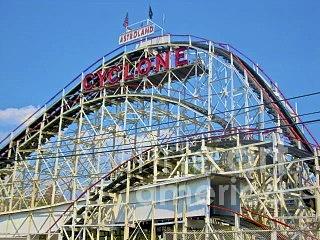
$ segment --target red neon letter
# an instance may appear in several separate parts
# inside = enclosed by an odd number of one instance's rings
[[[145,59],[141,59],[137,66],[137,70],[139,75],[148,75],[149,71],[150,73],[151,67],[151,61],[147,58],[143,58]]]
[[[168,51],[163,54],[165,54],[165,58],[166,59],[162,58],[162,54],[157,54],[156,57],[156,72],[159,72],[161,67],[165,70],[169,69],[169,57],[170,53]]]
[[[185,59],[185,53],[184,51],[188,48],[184,47],[180,47],[175,50],[175,65],[176,67],[181,66],[188,64],[188,60]]]
[[[115,67],[110,68],[108,72],[108,81],[110,84],[114,84],[120,81],[120,79],[118,75],[119,72],[121,71],[119,67],[117,66],[113,66]]]
[[[106,71],[103,69],[100,70],[94,74],[98,77],[99,83],[99,87],[103,87],[104,85],[105,80],[106,76]]]
[[[132,74],[130,74],[130,63],[125,63],[124,68],[124,72],[123,70],[124,76],[124,80],[129,80],[134,78],[134,75]]]
[[[89,74],[87,74],[83,80],[82,82],[83,86],[83,89],[86,91],[88,91],[92,89],[93,85],[92,80],[94,79],[94,75],[91,73]]]

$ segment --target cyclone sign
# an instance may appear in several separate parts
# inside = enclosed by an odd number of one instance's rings
[[[140,38],[150,35],[154,33],[154,25],[146,25],[148,26],[141,27],[141,28],[129,31],[120,35],[119,40],[119,44],[123,44]]]
[[[92,73],[87,74],[82,81],[84,91],[93,90],[91,89],[104,87],[106,85],[111,85],[119,83],[121,80],[126,81],[141,77],[159,73],[159,72],[167,70],[171,68],[176,68],[181,67],[188,64],[187,53],[187,47],[178,47],[172,51],[168,51],[161,53],[159,53],[154,56],[142,58],[137,61],[130,63],[126,61],[107,67],[103,67],[97,71]]]

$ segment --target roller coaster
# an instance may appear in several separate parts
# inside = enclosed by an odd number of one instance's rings
[[[251,60],[232,46],[189,35],[162,34],[145,38],[120,46],[97,61],[87,68],[0,143],[0,239],[58,239],[62,240],[125,239],[173,239],[320,239],[320,204],[318,144],[305,124],[273,81]]]

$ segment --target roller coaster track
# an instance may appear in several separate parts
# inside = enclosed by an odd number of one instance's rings
[[[87,212],[87,218],[91,214],[95,213],[94,206],[101,204],[110,204],[113,200],[113,195],[125,190],[126,186],[126,180],[129,174],[131,175],[130,187],[133,188],[149,181],[147,177],[154,173],[154,156],[151,161],[147,161],[148,156],[153,155],[155,147],[149,148],[138,155],[132,157],[121,164],[105,175],[86,189],[75,201],[74,200],[47,231],[49,234],[54,227],[61,224],[66,229],[63,234],[68,234],[69,230],[73,224],[80,226],[84,223],[83,213]],[[285,223],[277,219],[261,214],[249,209],[243,208],[243,211],[267,220],[268,224],[263,223],[256,220],[247,214],[241,213],[223,206],[211,204],[210,207],[213,210],[220,210],[232,214],[232,216],[222,215],[213,213],[212,218],[219,222],[234,226],[235,222],[234,216],[238,216],[240,219],[239,225],[243,228],[257,231],[259,236],[259,230],[271,230],[277,224],[288,230],[295,231],[299,231],[296,227]],[[218,148],[231,148],[236,147],[237,143],[235,139],[230,139],[234,134],[227,134],[219,138],[206,139],[206,146]],[[159,152],[160,157],[169,154],[171,162],[177,163],[185,151],[175,151],[175,143],[163,143],[162,145],[171,150],[171,152]],[[83,206],[77,208],[76,214],[77,218],[73,219],[72,215],[68,214],[78,201],[85,198],[90,201]],[[307,151],[297,151],[295,147],[288,148],[288,153],[297,157],[311,157]],[[241,140],[241,144],[245,145],[256,144],[260,147],[267,148],[273,144],[260,142],[253,140]],[[196,144],[189,149],[198,152],[201,148],[201,137],[197,136],[192,136]],[[281,233],[277,233],[278,239],[284,240],[289,238]],[[316,237],[308,233],[303,234],[311,239],[317,239]],[[128,173],[126,170],[129,164],[135,167]],[[159,164],[158,171],[169,166]],[[65,219],[63,225],[61,222],[64,216],[69,216]],[[218,177],[223,175],[215,174]],[[97,200],[101,198],[101,203]],[[102,185],[99,185],[103,182],[106,182]],[[62,239],[68,239],[67,237]],[[116,176],[115,178],[111,176]]]
[[[283,103],[282,99],[280,99],[265,81],[245,61],[233,53],[219,46],[214,46],[214,54],[222,57],[226,59],[230,62],[232,61],[237,70],[243,73],[245,70],[248,74],[250,87],[259,94],[262,89],[264,98],[266,101],[266,106],[269,110],[268,112],[274,116],[275,120],[280,119],[283,125],[290,125],[285,130],[286,135],[294,142],[301,142],[306,150],[312,152],[313,148],[299,128],[295,123],[293,113],[290,113]],[[25,130],[14,136],[13,141],[22,140],[29,134],[35,133],[39,131],[41,122],[44,121],[53,125],[58,117],[60,111],[62,99],[61,99],[46,109],[46,116],[41,115],[29,125],[29,133]],[[75,106],[79,104],[79,100],[81,95],[81,83],[79,83],[69,92],[65,95],[70,96],[68,100],[69,109],[76,109]],[[173,44],[209,51],[209,46],[205,44],[194,42],[190,43],[184,41],[180,42],[178,41],[170,43]],[[9,149],[15,147],[13,146],[9,147],[9,143],[0,149],[0,155],[2,162],[8,163],[7,158]],[[194,106],[188,106],[200,112],[204,115],[206,115],[206,110],[200,109],[200,107],[192,105]],[[107,64],[112,65],[122,54],[121,52],[119,55],[109,60]],[[216,115],[212,121],[218,120],[220,124],[224,121]],[[142,50],[138,50],[130,54],[134,56]],[[58,129],[53,127],[51,131],[54,134]],[[171,100],[167,97],[162,96],[163,100]],[[186,67],[185,71],[189,71],[191,67]],[[175,72],[182,71],[183,69],[174,70]],[[177,99],[170,99],[176,103],[177,103]],[[158,98],[161,96],[154,96],[154,98]],[[157,45],[152,47],[158,47]],[[185,102],[185,106],[187,106]]]
[[[84,91],[81,82],[73,82],[71,89],[63,90],[61,96],[47,105],[11,135],[11,138],[0,143],[0,170],[15,166],[16,159],[12,153],[20,150],[20,158],[28,160],[39,146],[45,145],[50,139],[56,137],[61,130],[67,129],[77,118],[80,112],[87,115],[94,114],[103,105],[109,107],[120,105],[125,102],[134,103],[156,103],[178,107],[195,116],[203,118],[219,127],[219,129],[210,130],[206,133],[197,133],[178,137],[161,143],[162,138],[150,148],[142,147],[142,152],[119,164],[106,174],[98,175],[98,180],[89,186],[85,186],[85,190],[72,199],[70,204],[48,229],[46,233],[52,233],[52,229],[63,226],[69,231],[67,227],[84,224],[85,220],[82,216],[91,217],[92,206],[99,203],[110,204],[114,200],[112,194],[118,194],[128,188],[140,186],[148,182],[151,175],[156,171],[168,171],[161,164],[157,165],[158,169],[154,170],[156,155],[152,155],[158,147],[163,148],[158,154],[168,157],[171,166],[169,179],[175,174],[183,154],[187,155],[193,151],[201,153],[208,148],[212,150],[221,151],[220,156],[230,159],[227,155],[231,148],[240,149],[239,145],[252,147],[253,152],[263,151],[268,152],[275,148],[286,148],[287,154],[297,159],[308,159],[300,161],[306,164],[306,170],[310,175],[315,174],[314,146],[304,134],[297,123],[297,115],[286,100],[273,85],[268,84],[263,76],[254,69],[250,67],[250,63],[231,50],[228,45],[210,42],[203,39],[190,40],[188,41],[170,41],[162,43],[151,44],[139,47],[140,42],[134,42],[139,46],[131,51],[123,51],[100,64],[91,69],[90,73],[95,73],[106,67],[119,64],[124,56],[135,61],[151,49],[155,50],[161,53],[169,49],[180,47],[201,52],[205,52],[208,56],[223,60],[231,69],[236,71],[239,75],[247,77],[248,86],[258,100],[262,99],[268,115],[274,122],[276,126],[270,130],[271,133],[281,130],[281,134],[290,140],[290,144],[269,142],[252,138],[252,135],[261,133],[264,129],[254,129],[231,126],[230,122],[223,117],[223,112],[216,111],[212,114],[207,108],[177,95],[166,95],[159,91],[153,91],[154,88],[164,89],[163,85],[165,85],[170,81],[183,85],[188,83],[190,78],[211,74],[202,61],[189,61],[186,65],[162,71],[146,77],[139,76],[125,83],[127,92],[123,92],[123,87],[120,83]],[[314,212],[316,210],[314,196],[315,192],[308,189],[301,189],[295,186],[301,197],[302,206]],[[241,216],[240,224],[244,227],[257,227],[261,229],[271,229],[267,225],[234,211],[233,213]],[[234,220],[228,216],[214,216],[218,221],[234,225]],[[267,154],[265,168],[275,165],[270,154]],[[222,175],[226,173],[213,160],[209,158],[218,173]],[[85,199],[88,205],[78,207],[76,203]],[[177,146],[188,149],[185,151],[179,150]],[[128,173],[128,166],[135,166]],[[285,239],[283,235],[278,235],[279,239]],[[130,179],[129,186],[127,181],[130,172]],[[303,199],[306,194],[311,199]],[[289,163],[289,170],[294,164]],[[220,206],[210,206],[215,209]],[[198,126],[204,123],[197,122]],[[247,174],[241,173],[245,178]],[[264,201],[258,200],[262,205]],[[140,84],[146,79],[145,84]],[[166,114],[170,113],[169,107]],[[122,50],[121,46],[116,50]],[[281,202],[284,206],[287,202]],[[283,224],[276,219],[277,223]],[[268,211],[264,205],[264,210]]]

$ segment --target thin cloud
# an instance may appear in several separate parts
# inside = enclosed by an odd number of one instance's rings
[[[39,108],[31,105],[30,106],[26,106],[21,108],[9,108],[1,110],[0,111],[0,125],[15,125],[20,124],[32,115],[32,114]]]
[[[16,127],[22,123],[32,115],[38,108],[38,107],[30,105],[24,107],[18,108],[14,108],[0,109],[0,141],[6,137],[7,137],[10,132]],[[35,120],[32,118],[30,118],[30,121]]]

